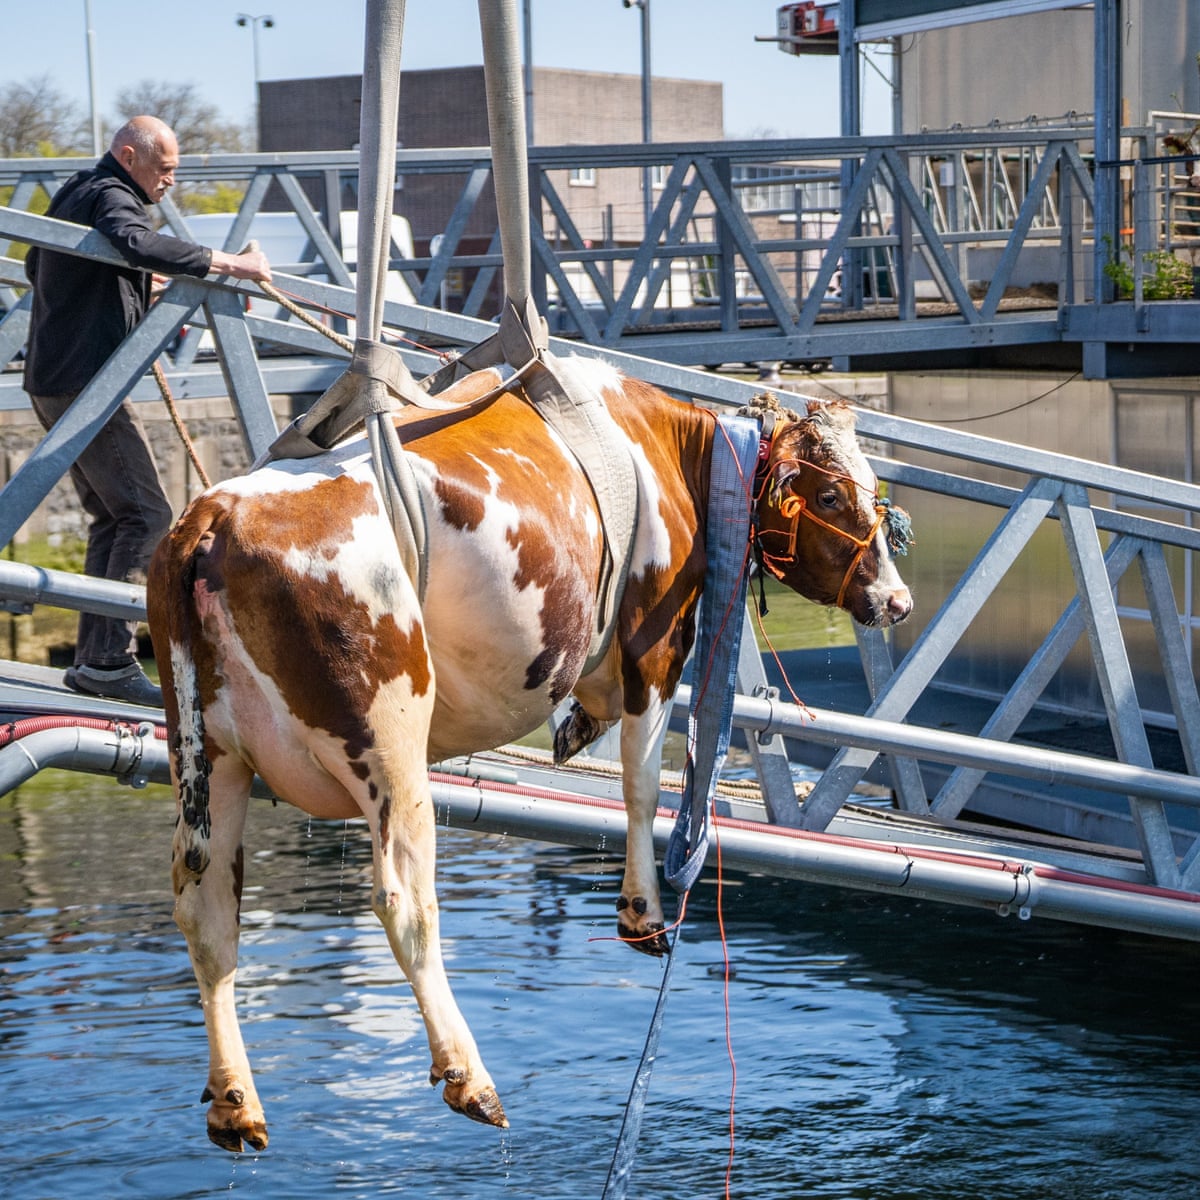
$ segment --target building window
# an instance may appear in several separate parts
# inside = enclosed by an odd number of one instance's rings
[[[569,186],[592,187],[596,186],[596,178],[595,167],[574,167],[569,170],[568,180]]]
[[[651,186],[653,190],[662,190],[665,186],[669,171],[668,165],[662,164],[656,164],[650,168],[650,174]]]

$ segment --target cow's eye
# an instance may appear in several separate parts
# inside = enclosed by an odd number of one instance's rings
[[[822,490],[818,493],[817,498],[818,502],[822,508],[829,510],[833,510],[837,508],[839,504],[839,495],[837,491],[832,488]]]

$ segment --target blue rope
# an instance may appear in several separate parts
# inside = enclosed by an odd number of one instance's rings
[[[640,1062],[631,1088],[602,1200],[624,1200],[636,1156],[637,1142],[665,1012],[666,1001],[681,930],[678,920],[686,895],[703,866],[707,854],[712,795],[730,740],[736,671],[746,597],[747,573],[744,569],[750,517],[747,495],[757,461],[760,425],[751,419],[721,416],[714,442],[707,519],[706,551],[708,559],[693,660],[692,694],[688,728],[688,753],[680,809],[664,858],[664,874],[680,897],[674,933]]]

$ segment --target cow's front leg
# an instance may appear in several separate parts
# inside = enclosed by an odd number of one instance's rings
[[[172,872],[175,895],[175,920],[186,938],[202,1004],[209,1045],[209,1075],[201,1101],[212,1101],[206,1118],[209,1139],[230,1152],[243,1152],[246,1142],[258,1151],[267,1147],[268,1135],[263,1110],[255,1088],[236,1014],[234,991],[238,952],[240,903],[243,879],[242,837],[251,776],[244,764],[225,755],[217,760],[209,780],[210,796],[208,810],[211,831],[206,838],[202,829],[181,814],[175,829]]]
[[[377,798],[368,811],[373,853],[373,907],[385,929],[394,956],[410,982],[425,1024],[432,1059],[430,1083],[444,1082],[443,1098],[451,1108],[481,1123],[507,1128],[508,1122],[492,1080],[482,1062],[474,1040],[452,994],[441,954],[438,906],[434,886],[436,850],[434,814],[425,763],[414,758],[402,772],[394,756],[390,756],[386,773],[377,760],[367,781]]]
[[[625,871],[618,903],[618,935],[636,949],[655,956],[666,954],[669,949],[659,891],[653,839],[653,822],[658,805],[663,740],[670,707],[653,697],[645,713],[635,716],[627,714],[622,718],[621,743],[624,800],[627,818],[627,842]]]

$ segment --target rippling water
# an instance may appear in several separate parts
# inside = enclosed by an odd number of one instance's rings
[[[429,1061],[420,1021],[367,902],[368,849],[362,826],[309,822],[289,809],[255,806],[248,838],[240,988],[242,1023],[272,1136],[266,1153],[230,1156],[209,1144],[204,1132],[205,1037],[185,948],[171,920],[167,868],[172,811],[165,788],[140,793],[76,776],[49,775],[0,801],[0,1173],[4,1198],[201,1197],[228,1190],[266,1197],[599,1198],[659,984],[661,965],[603,938],[612,932],[618,865],[608,857],[492,837],[444,833],[438,869],[446,954],[453,984],[513,1123],[501,1133],[453,1115],[425,1081]],[[1200,1194],[1196,1130],[1200,1083],[1200,952],[1191,946],[738,875],[725,880],[723,907],[733,972],[729,999],[737,1074],[733,1197],[961,1200],[1007,1196],[1184,1199]],[[715,889],[707,879],[692,897],[629,1196],[643,1200],[723,1196],[731,1093]]]

